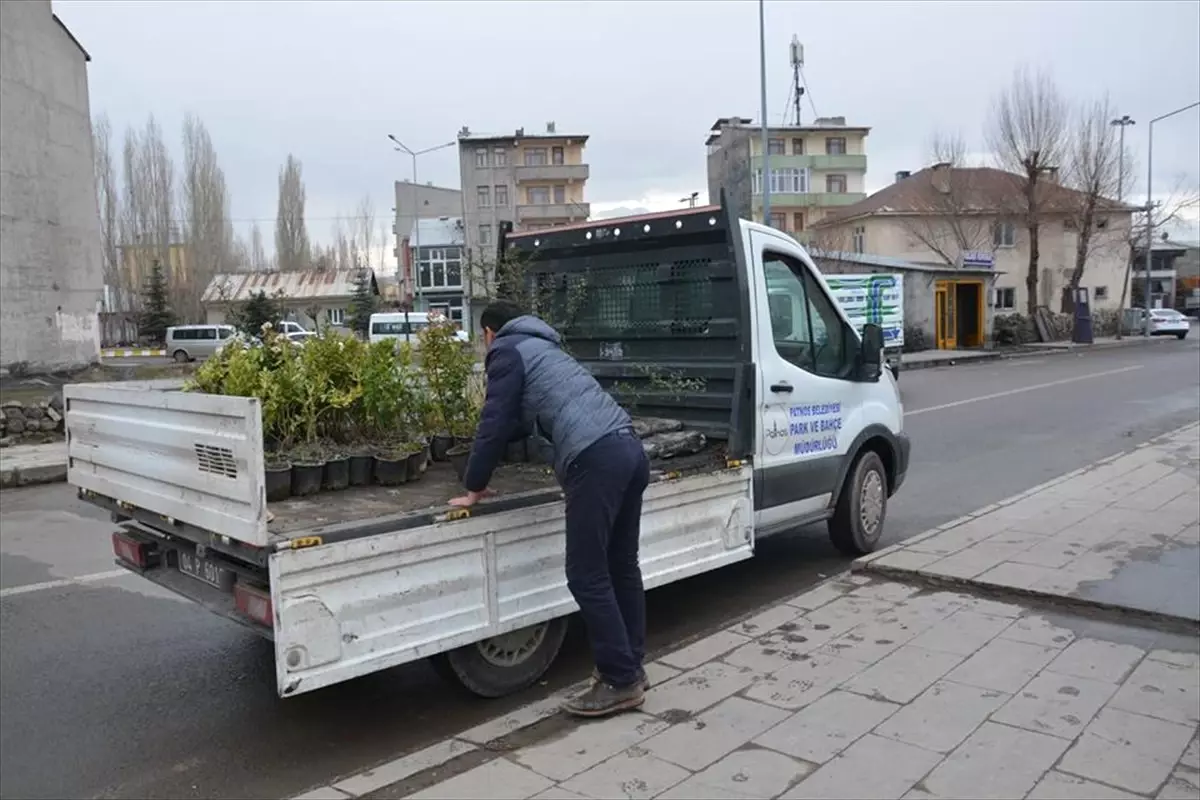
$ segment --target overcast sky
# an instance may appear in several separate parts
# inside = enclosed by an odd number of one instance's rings
[[[734,115],[760,117],[758,14],[754,0],[443,2],[228,2],[55,0],[55,10],[92,55],[90,85],[93,114],[108,113],[117,134],[155,114],[177,153],[183,116],[192,111],[207,123],[225,170],[240,231],[259,218],[268,240],[274,227],[277,169],[290,151],[303,161],[312,236],[327,239],[332,216],[350,213],[361,196],[370,193],[381,216],[390,216],[393,180],[411,177],[411,163],[385,140],[391,132],[415,150],[451,141],[463,124],[479,132],[539,128],[552,119],[560,132],[587,132],[591,177],[586,191],[595,213],[619,207],[661,209],[706,186],[704,137],[716,117]],[[804,43],[809,97],[803,117],[842,115],[852,124],[870,126],[868,190],[881,189],[897,170],[924,167],[928,139],[935,130],[958,130],[980,151],[990,100],[1022,63],[1050,69],[1066,96],[1079,101],[1108,92],[1118,110],[1139,122],[1126,132],[1138,164],[1126,197],[1144,200],[1148,120],[1200,99],[1200,2],[807,2],[775,0],[766,3],[769,118],[781,122],[791,78],[787,47],[794,33]],[[1156,189],[1200,184],[1200,111],[1194,110],[1155,125],[1154,176]],[[422,158],[420,180],[459,187],[455,149]]]

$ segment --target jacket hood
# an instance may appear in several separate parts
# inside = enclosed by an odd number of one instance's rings
[[[542,320],[532,315],[524,315],[508,321],[497,333],[497,338],[512,335],[520,335],[536,337],[548,341],[557,346],[561,346],[561,338],[557,331]]]

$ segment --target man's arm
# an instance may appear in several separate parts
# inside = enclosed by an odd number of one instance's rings
[[[492,348],[488,354],[485,363],[487,382],[486,396],[479,424],[463,483],[468,492],[482,492],[487,486],[496,467],[502,459],[509,441],[520,425],[522,400],[524,385],[524,364],[514,347]]]

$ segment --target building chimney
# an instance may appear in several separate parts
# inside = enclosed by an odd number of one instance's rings
[[[1055,184],[1059,183],[1059,167],[1055,166],[1045,167],[1043,171],[1048,181]]]
[[[943,194],[948,194],[950,190],[951,175],[952,167],[951,162],[939,162],[933,165],[932,170],[931,182],[936,190]]]
[[[904,170],[895,172],[895,181],[899,182],[910,177],[911,174],[910,171]]]
[[[556,124],[553,120],[546,123],[546,132],[549,134],[556,134]]]

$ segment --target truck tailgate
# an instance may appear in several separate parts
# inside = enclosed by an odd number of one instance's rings
[[[257,399],[155,390],[118,384],[75,384],[64,387],[68,452],[68,481],[74,486],[258,547],[268,545],[260,409]]]
[[[275,621],[276,671],[280,695],[294,695],[401,664],[571,613],[577,609],[567,588],[564,573],[564,504],[560,501],[522,509],[467,518],[307,548],[274,552],[270,559],[271,595]],[[645,494],[641,535],[641,562],[647,589],[751,557],[753,549],[751,467],[744,466],[652,484]]]

